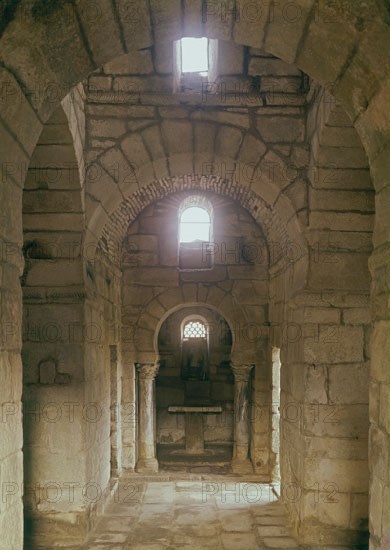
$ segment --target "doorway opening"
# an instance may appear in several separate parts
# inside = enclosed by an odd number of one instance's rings
[[[110,348],[110,456],[110,468],[111,478],[116,478],[120,473],[120,399],[119,384],[120,380],[119,376],[118,349],[116,345],[111,345]]]
[[[193,306],[180,309],[167,318],[161,327],[158,340],[159,346],[160,366],[156,381],[157,425],[157,452],[160,468],[165,469],[187,471],[217,471],[221,473],[229,469],[232,457],[233,441],[234,389],[234,379],[230,364],[232,338],[229,326],[220,314],[207,307]]]
[[[271,448],[274,455],[273,479],[276,483],[280,481],[280,392],[280,382],[281,368],[280,349],[275,347],[272,350],[272,425]]]

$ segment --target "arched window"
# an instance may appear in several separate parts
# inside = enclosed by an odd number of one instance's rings
[[[211,221],[209,213],[204,208],[197,206],[190,206],[183,211],[180,218],[180,243],[205,242],[210,242],[210,237]]]
[[[198,338],[206,338],[207,334],[206,327],[202,321],[197,320],[195,321],[188,321],[184,326],[183,335],[183,339]]]
[[[206,320],[201,317],[192,315],[183,319],[181,326],[182,352],[182,366],[181,370],[183,379],[202,380],[208,379],[208,366],[209,362],[208,353],[208,329]]]
[[[178,237],[179,243],[179,264],[181,269],[209,269],[212,265],[212,257],[209,244],[212,240],[213,227],[212,220],[212,207],[209,201],[205,197],[199,196],[190,196],[185,199],[181,205],[179,211],[179,233]]]

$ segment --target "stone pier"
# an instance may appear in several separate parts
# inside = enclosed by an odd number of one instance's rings
[[[250,409],[249,396],[249,388],[250,374],[254,365],[232,365],[232,369],[235,377],[234,404],[234,442],[232,468],[235,473],[249,473],[253,471],[253,467],[249,458],[250,433],[249,426]]]

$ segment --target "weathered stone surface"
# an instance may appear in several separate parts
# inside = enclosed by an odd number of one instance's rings
[[[92,137],[113,138],[118,138],[126,133],[126,124],[124,120],[106,119],[102,120],[96,119],[89,119],[89,125],[88,132]]]
[[[229,157],[234,159],[237,154],[242,141],[242,133],[238,129],[234,129],[224,126],[223,125],[220,129],[216,139],[216,151],[218,155]]]
[[[143,141],[142,137],[136,134],[132,134],[121,141],[121,147],[126,156],[129,160],[130,164],[134,166],[141,166],[150,162],[150,157]]]
[[[27,151],[31,154],[33,149],[33,145],[38,138],[41,127],[36,115],[31,107],[19,85],[11,73],[2,67],[0,71],[0,87],[3,91],[2,110],[2,118],[13,132],[15,136],[19,134],[21,142]],[[16,125],[19,118],[19,126]]]
[[[350,213],[326,212],[321,212],[315,211],[310,214],[310,224],[313,229],[320,228],[328,229],[360,231],[372,231],[374,220],[371,214]]]
[[[306,459],[305,463],[306,469],[306,477],[304,483],[305,488],[309,489],[317,482],[333,479],[337,479],[337,492],[341,493],[350,491],[355,492],[363,492],[367,490],[368,479],[367,472],[367,464],[363,461],[351,461],[320,459]]]
[[[117,55],[123,52],[120,36],[120,29],[116,22],[112,3],[108,0],[103,0],[99,5],[94,7],[86,5],[81,1],[77,0],[76,4],[79,8],[79,12],[82,23],[87,35],[88,39],[95,61],[99,65],[106,60],[106,48],[108,48]]]
[[[299,70],[293,65],[290,65],[284,62],[277,58],[259,57],[251,57],[249,65],[249,74],[254,75],[267,76],[271,74],[275,76],[300,76],[301,74]]]
[[[281,116],[282,117],[258,117],[257,128],[264,141],[272,142],[280,142],[303,141],[305,131],[303,121],[298,119],[287,119]]]
[[[329,367],[329,400],[333,403],[368,403],[368,393],[369,369],[367,363],[352,365],[342,365]],[[354,380],[354,384],[351,386],[351,380]]]
[[[39,366],[39,380],[41,384],[53,384],[55,380],[56,374],[56,366],[55,362],[51,360],[46,360],[48,361],[43,361]]]
[[[128,51],[137,50],[150,47],[153,43],[151,25],[148,2],[145,0],[122,0],[118,5],[118,14],[122,27],[124,37]]]
[[[244,48],[231,42],[225,41],[220,41],[218,44],[218,72],[220,76],[227,75],[241,74],[243,70],[244,52]]]
[[[192,150],[192,130],[188,122],[176,121],[164,121],[162,124],[162,133],[168,154],[179,153],[185,153]]]
[[[315,75],[318,71],[318,63],[322,63],[324,53],[322,49],[323,40],[325,39],[330,42],[329,54],[331,61],[326,68],[323,68],[321,76],[323,82],[334,82],[342,71],[348,55],[352,51],[354,43],[356,30],[352,25],[348,25],[346,20],[343,21],[333,6],[327,5],[323,5],[316,17],[312,19],[307,31],[305,48],[301,50],[298,56],[298,62],[300,67],[307,72]],[[323,23],[333,21],[329,28]],[[328,30],[324,30],[325,25]]]
[[[176,39],[180,38],[181,5],[179,0],[165,1],[151,0],[151,14],[152,18],[154,35],[157,42],[171,42]]]
[[[324,188],[355,189],[372,189],[372,185],[369,174],[366,170],[357,170],[359,169],[351,170],[341,169],[335,166],[332,168],[323,168],[313,169],[313,174],[311,178],[314,187],[319,188]]]
[[[351,210],[363,212],[373,212],[375,207],[374,202],[374,196],[372,192],[362,192],[332,191],[314,190],[310,195],[310,205],[313,210],[331,210],[336,211],[341,210],[345,211],[349,209]]]
[[[319,252],[312,263],[309,278],[311,287],[324,290],[332,288],[337,289],[354,289],[362,291],[368,287],[370,278],[369,273],[366,267],[367,263],[367,254],[346,253],[348,254],[331,251],[332,252]]]
[[[233,36],[235,41],[239,44],[249,45],[255,48],[261,48],[264,42],[265,28],[269,20],[269,6],[264,4],[257,0],[255,1],[245,0],[236,6],[236,15],[234,23]]]
[[[346,363],[363,361],[363,330],[360,328],[345,327],[336,325],[332,326],[319,325],[318,342],[313,339],[306,339],[304,346],[304,359],[309,363]]]
[[[372,361],[372,374],[375,380],[381,382],[390,383],[390,375],[388,367],[388,353],[387,351],[389,343],[389,336],[390,324],[384,320],[376,323],[373,330],[372,341],[373,350]]]
[[[131,54],[126,54],[106,63],[103,68],[106,75],[126,75],[149,74],[153,72],[153,65],[151,55],[151,50],[145,49],[146,50],[132,51]]]

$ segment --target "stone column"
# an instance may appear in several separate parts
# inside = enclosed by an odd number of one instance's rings
[[[154,382],[159,366],[157,362],[153,364],[137,364],[136,367],[139,374],[139,434],[138,438],[139,444],[138,455],[138,459],[136,467],[136,472],[149,473],[153,473],[158,471],[158,463],[155,452],[155,434],[154,425],[155,419]]]
[[[235,473],[249,473],[253,472],[253,467],[249,457],[250,430],[249,427],[250,408],[249,397],[249,386],[250,372],[254,365],[245,364],[243,365],[232,365],[232,369],[235,377],[234,406],[234,442],[232,468]]]

